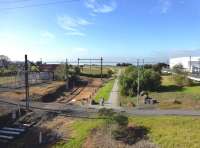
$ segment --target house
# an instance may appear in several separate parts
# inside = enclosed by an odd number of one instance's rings
[[[176,65],[181,64],[186,71],[194,73],[198,72],[199,74],[200,70],[200,56],[198,57],[194,57],[188,56],[190,57],[185,57],[171,58],[169,61],[170,69],[171,69]]]

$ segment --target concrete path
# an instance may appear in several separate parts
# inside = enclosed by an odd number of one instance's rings
[[[119,77],[121,73],[121,69],[120,69],[117,74],[117,78],[116,78],[111,92],[110,95],[108,102],[109,103],[105,105],[115,108],[118,107],[119,107],[119,99],[118,101],[119,97],[118,99],[119,95],[119,88],[118,84],[119,80]]]

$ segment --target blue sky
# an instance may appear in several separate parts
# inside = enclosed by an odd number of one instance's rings
[[[195,55],[200,54],[200,4],[200,0],[76,0],[69,2],[37,7],[27,7],[28,6],[44,4],[54,2],[62,2],[65,0],[0,0],[0,54],[8,55],[12,60],[21,60],[26,52],[32,60],[38,60],[41,58],[45,60],[62,60],[66,58],[73,59],[80,57],[98,57],[102,56],[112,60],[140,58],[159,59],[167,60],[170,57]],[[17,8],[26,6],[26,8]]]

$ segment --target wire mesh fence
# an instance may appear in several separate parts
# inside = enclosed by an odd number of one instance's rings
[[[24,87],[25,85],[25,72],[23,71],[21,72],[12,72],[1,75],[0,76],[0,88],[17,88]],[[51,81],[54,79],[54,73],[52,72],[30,72],[28,73],[28,77],[29,85],[31,85],[38,84]]]

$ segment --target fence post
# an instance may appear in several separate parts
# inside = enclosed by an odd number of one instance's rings
[[[26,98],[26,108],[28,111],[29,107],[29,83],[28,80],[29,82],[28,77],[28,62],[27,55],[25,55],[25,84]]]

